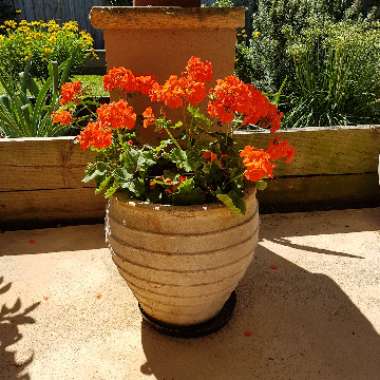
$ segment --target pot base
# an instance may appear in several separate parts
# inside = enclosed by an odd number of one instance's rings
[[[153,318],[146,313],[139,303],[139,308],[145,321],[159,332],[165,335],[181,338],[195,338],[205,336],[213,333],[224,327],[228,323],[232,316],[236,305],[236,292],[234,291],[224,305],[220,312],[214,317],[207,321],[195,325],[183,326],[165,323]]]

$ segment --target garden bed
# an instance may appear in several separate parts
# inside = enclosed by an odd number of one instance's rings
[[[380,148],[380,126],[361,126],[341,128],[310,128],[278,132],[279,137],[287,138],[297,149],[297,155],[292,165],[280,167],[277,178],[270,182],[268,190],[258,193],[262,212],[295,211],[318,209],[334,209],[352,207],[380,206],[380,190],[378,176],[378,160]],[[95,196],[94,185],[82,183],[84,169],[92,154],[80,151],[79,146],[73,144],[74,137],[59,137],[57,138],[34,138],[0,139],[0,227],[5,228],[16,226],[33,227],[39,225],[58,223],[68,224],[99,221],[103,218],[105,202],[101,195]],[[265,145],[271,137],[269,133],[253,132],[240,132],[234,135],[239,145],[252,144],[256,146]]]

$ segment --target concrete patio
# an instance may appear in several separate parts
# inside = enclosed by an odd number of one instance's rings
[[[128,287],[118,274],[104,243],[103,225],[69,227],[24,231],[11,231],[0,234],[0,306],[4,304],[0,312],[0,380],[26,379],[39,380],[93,379],[122,380],[149,379],[172,380],[315,380],[377,380],[380,376],[380,208],[371,209],[267,215],[262,216],[261,240],[253,263],[238,289],[238,302],[233,319],[225,329],[206,338],[183,340],[162,336],[143,323],[135,301]]]

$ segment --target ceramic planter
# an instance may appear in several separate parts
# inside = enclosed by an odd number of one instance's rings
[[[198,0],[146,0],[134,0],[133,5],[136,6],[145,6],[149,5],[154,6],[172,6],[191,7],[199,7],[202,1]]]
[[[173,206],[155,205],[130,201],[122,194],[118,194],[109,202],[106,220],[106,235],[113,257],[114,262],[136,297],[143,311],[151,317],[162,322],[179,326],[195,325],[209,320],[218,314],[244,275],[252,259],[258,236],[259,217],[256,197],[254,191],[247,195],[247,211],[245,215],[234,215],[222,205],[194,206]]]

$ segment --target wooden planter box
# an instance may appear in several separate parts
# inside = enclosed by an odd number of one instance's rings
[[[267,190],[258,194],[262,212],[295,211],[318,209],[329,209],[351,207],[372,207],[380,205],[380,191],[378,175],[378,163],[380,147],[380,126],[362,126],[355,128],[312,128],[279,132],[279,137],[287,138],[297,149],[297,156],[292,165],[279,167],[277,178],[271,181]],[[38,138],[0,139],[0,228],[27,226],[32,227],[48,224],[67,223],[82,223],[98,221],[103,219],[105,202],[101,195],[95,196],[93,185],[80,182],[86,165],[92,154],[83,152],[73,143],[74,137],[60,137],[58,138]],[[239,145],[265,146],[271,137],[268,133],[238,132],[235,137]]]

